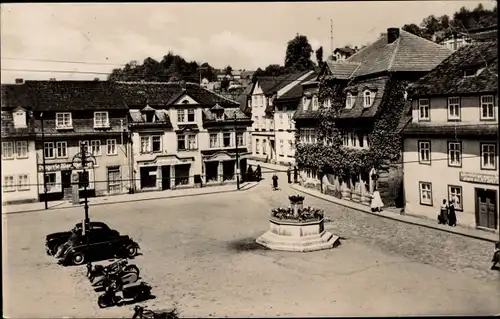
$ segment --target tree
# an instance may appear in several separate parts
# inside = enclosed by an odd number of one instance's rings
[[[423,37],[424,33],[424,30],[417,25],[415,24],[405,24],[402,28],[402,30],[406,31],[415,35],[420,36],[418,37]]]
[[[322,46],[320,47],[315,51],[317,63],[319,67],[321,67],[323,62],[323,48]]]
[[[224,72],[224,75],[228,75],[231,76],[232,74],[233,69],[232,68],[229,64],[227,67],[226,65],[226,67],[223,72]]]
[[[311,54],[313,51],[311,46],[308,41],[307,37],[302,35],[297,34],[297,36],[293,39],[288,42],[286,51],[285,64],[284,66],[290,73],[300,71],[309,70],[314,68],[314,64],[311,60]]]
[[[227,91],[228,88],[230,83],[229,79],[226,77],[222,79],[221,83],[221,87],[222,91]]]
[[[216,79],[215,75],[214,68],[211,66],[206,62],[205,62],[199,67],[201,76],[201,78],[205,78],[210,82],[214,81]]]

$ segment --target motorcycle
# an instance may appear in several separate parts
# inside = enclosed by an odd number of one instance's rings
[[[105,287],[106,289],[104,293],[98,297],[98,305],[100,308],[104,308],[116,305],[122,305],[123,303],[132,302],[143,300],[150,296],[152,287],[148,284],[144,282],[136,282],[125,284],[119,283],[119,280],[112,280],[110,284]]]
[[[132,318],[133,319],[175,319],[179,318],[178,314],[176,310],[177,309],[171,309],[164,311],[156,311],[150,310],[145,306],[143,307],[138,305],[134,307],[134,314]]]
[[[92,286],[98,288],[103,287],[106,281],[106,276],[110,274],[116,274],[122,277],[122,280],[127,281],[131,281],[126,277],[131,277],[131,274],[135,274],[138,278],[140,273],[140,272],[137,266],[132,264],[129,265],[127,259],[121,259],[107,266],[97,265],[96,264],[93,268],[91,263],[87,263],[87,276]]]

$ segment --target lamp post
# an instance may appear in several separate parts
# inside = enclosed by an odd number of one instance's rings
[[[83,171],[84,185],[84,198],[85,224],[89,225],[90,221],[88,211],[88,199],[87,188],[89,180],[87,176],[86,165],[87,164],[86,147],[87,146],[86,142],[82,142],[80,146],[81,158],[81,163]]]
[[[237,190],[240,190],[240,176],[239,155],[237,129],[237,115],[235,111],[234,116],[234,125],[235,135],[236,155],[236,176],[237,186]]]
[[[47,211],[48,207],[47,188],[46,177],[46,173],[45,152],[45,144],[44,129],[44,125],[43,112],[40,113],[41,126],[41,130],[42,148],[42,157],[43,175],[44,195],[45,208]]]

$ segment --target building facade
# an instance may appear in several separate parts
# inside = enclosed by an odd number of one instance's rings
[[[496,43],[465,46],[457,51],[434,70],[411,87],[409,96],[412,100],[413,119],[404,131],[404,183],[407,212],[435,219],[443,200],[454,200],[459,224],[498,231],[499,212],[498,175],[499,164],[498,151],[498,82],[497,71],[498,63]]]
[[[128,83],[122,82],[117,84],[129,107],[134,179],[134,191],[161,190],[216,184],[235,180],[236,174],[236,141],[240,141],[238,145],[242,160],[249,153],[243,143],[248,139],[246,129],[250,124],[250,118],[240,111],[238,103],[207,90],[195,83],[168,83],[150,82]],[[242,171],[246,170],[246,160],[238,167]],[[237,112],[237,125],[231,118]]]
[[[2,142],[2,203],[7,204],[14,203],[33,202],[38,200],[37,181],[37,165],[35,149],[35,136],[32,124],[32,110],[26,99],[26,90],[23,84],[2,84],[1,89],[1,120]]]
[[[332,167],[310,167],[308,163],[303,163],[303,183],[310,184],[315,188],[320,181],[323,191],[330,191],[345,199],[369,203],[371,195],[376,186],[380,193],[385,205],[403,205],[402,168],[398,159],[402,153],[402,147],[398,145],[391,147],[392,156],[372,155],[376,150],[372,144],[372,138],[377,136],[379,130],[386,130],[383,135],[394,134],[394,140],[398,140],[400,131],[407,121],[406,97],[403,93],[407,84],[415,81],[427,73],[452,53],[450,51],[437,44],[396,28],[389,28],[387,32],[376,41],[345,60],[340,62],[327,61],[319,78],[325,85],[316,89],[313,85],[305,91],[311,91],[310,98],[306,96],[302,110],[296,114],[296,124],[299,131],[299,142],[305,144],[318,143],[328,148],[333,141],[329,141],[329,136],[324,136],[320,139],[318,130],[320,113],[329,108],[334,107],[336,112],[330,119],[341,136],[338,153],[349,162],[349,157],[358,158],[369,155],[368,161],[374,158],[380,163],[366,168],[362,162],[356,169],[346,164],[336,173]],[[332,96],[320,90],[336,91],[329,102],[327,98],[320,104],[319,95]],[[383,119],[392,112],[390,122]],[[317,174],[320,168],[324,174]],[[316,184],[313,179],[320,179]],[[385,146],[377,145],[378,149]]]
[[[73,180],[78,180],[79,192],[81,196],[86,184],[88,196],[98,196],[127,193],[129,189],[130,153],[127,125],[127,106],[123,99],[110,83],[97,81],[26,81],[27,93],[34,110],[34,125],[37,137],[36,145],[36,153],[38,177],[38,191],[40,199],[54,199],[71,198],[73,190]],[[82,165],[82,143],[88,161],[85,171]]]

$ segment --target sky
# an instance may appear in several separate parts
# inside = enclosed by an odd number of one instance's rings
[[[445,14],[451,15],[462,6],[472,9],[481,3],[488,9],[494,8],[495,1],[376,1],[354,2],[327,2],[215,3],[103,3],[1,4],[1,83],[13,83],[16,78],[39,80],[53,78],[64,80],[106,79],[106,74],[132,60],[143,61],[147,56],[159,60],[170,51],[189,60],[208,63],[218,69],[230,65],[235,69],[255,70],[259,67],[264,68],[270,64],[283,64],[287,42],[295,37],[297,33],[307,36],[314,50],[322,45],[326,56],[330,51],[330,19],[333,24],[333,48],[349,45],[359,46],[373,42],[389,27],[400,27],[409,23],[419,24],[423,18],[431,14],[438,16]],[[29,71],[11,71],[11,69],[76,71],[89,73],[40,73]],[[83,62],[87,63],[71,63],[36,61],[41,60]]]

